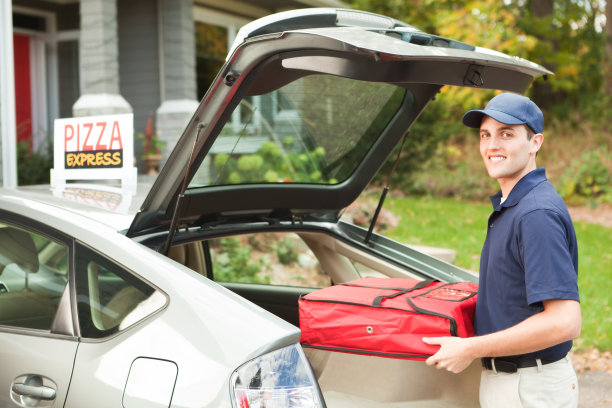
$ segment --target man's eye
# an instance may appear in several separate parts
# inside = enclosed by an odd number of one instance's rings
[[[511,138],[513,135],[514,134],[507,132],[505,132],[501,135],[505,138]]]
[[[481,139],[484,139],[489,137],[491,136],[487,133],[481,133],[480,135]]]

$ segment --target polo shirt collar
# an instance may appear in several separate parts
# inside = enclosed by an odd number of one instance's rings
[[[490,197],[491,203],[496,211],[500,211],[502,207],[510,207],[514,206],[530,191],[537,185],[547,180],[545,173],[545,168],[537,168],[526,175],[514,186],[504,203],[500,205],[502,194],[501,190],[496,194]]]

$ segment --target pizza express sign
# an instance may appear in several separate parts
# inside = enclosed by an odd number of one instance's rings
[[[122,167],[123,161],[123,144],[118,120],[115,120],[110,123],[106,121],[87,122],[80,125],[64,124],[64,166],[68,169],[99,168],[118,168]],[[106,143],[103,138],[109,134],[110,132],[110,140]],[[106,129],[109,124],[113,128],[107,133]]]
[[[51,174],[52,184],[63,183],[67,180],[114,179],[121,179],[122,183],[132,184],[136,182],[136,170],[133,166],[133,114],[121,114],[104,116],[57,119],[54,124],[54,168]]]

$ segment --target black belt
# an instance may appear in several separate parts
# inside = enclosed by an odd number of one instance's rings
[[[537,359],[529,357],[520,356],[518,357],[502,357],[494,358],[490,357],[482,358],[481,361],[483,368],[499,372],[510,373],[515,373],[521,368],[526,368],[538,366]],[[560,360],[565,357],[565,355],[558,359],[554,360],[539,359],[542,365],[550,364]]]

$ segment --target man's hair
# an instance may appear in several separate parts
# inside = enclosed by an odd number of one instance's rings
[[[522,125],[525,127],[527,135],[527,140],[530,141],[536,133],[526,124]],[[536,158],[539,152],[536,152]]]
[[[526,124],[522,125],[525,127],[527,134],[527,140],[531,140],[532,138],[536,133]]]

